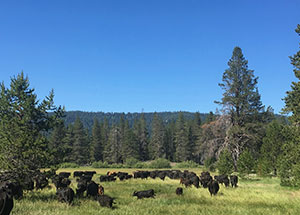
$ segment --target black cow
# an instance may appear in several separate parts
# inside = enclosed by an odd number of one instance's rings
[[[107,182],[116,181],[116,180],[115,176],[111,175],[101,175],[100,178],[100,182]]]
[[[64,188],[68,187],[71,183],[70,179],[59,176],[55,176],[52,180],[54,184],[57,189],[60,188]]]
[[[185,186],[186,188],[191,186],[192,185],[192,181],[188,178],[181,178],[180,180],[180,184],[186,185]]]
[[[56,195],[57,195],[59,201],[61,202],[65,202],[69,204],[71,204],[74,198],[74,193],[73,189],[72,189],[68,187],[64,187],[66,188],[61,188],[57,189]]]
[[[97,198],[97,200],[102,207],[105,207],[112,208],[112,206],[114,203],[114,198],[111,197],[107,195],[99,195]]]
[[[230,178],[230,182],[232,187],[237,187],[238,180],[238,176],[234,175],[231,175]]]
[[[183,189],[180,187],[179,186],[176,190],[176,194],[178,195],[182,195],[183,193]]]
[[[84,171],[74,171],[73,173],[73,177],[82,177],[80,176],[84,175]]]
[[[202,172],[200,176],[200,182],[203,187],[206,188],[208,187],[208,185],[213,179],[210,174],[209,172]]]
[[[13,200],[12,193],[8,190],[6,190],[6,187],[2,187],[1,189],[0,187],[0,214],[3,215],[9,215],[11,211],[13,208]]]
[[[36,176],[34,179],[36,183],[36,187],[35,185],[36,190],[42,189],[48,186],[49,182],[46,176],[41,174],[41,175]]]
[[[60,177],[65,178],[70,178],[68,177],[72,174],[69,172],[60,172],[59,175]]]
[[[227,175],[221,175],[217,176],[214,176],[214,178],[218,183],[222,183],[223,184],[227,187],[229,186],[229,179]]]
[[[91,179],[95,173],[96,175],[96,171],[86,171],[85,170],[84,175],[89,176],[91,176]]]
[[[218,193],[219,189],[219,185],[217,181],[213,180],[209,182],[208,185],[208,189],[211,195],[212,197],[212,195],[216,195]]]
[[[139,191],[134,191],[133,196],[137,196],[138,199],[145,198],[154,198],[155,194],[153,189],[149,189],[151,190]]]
[[[10,195],[16,199],[21,199],[23,196],[23,189],[19,182],[13,181],[6,181],[4,182],[0,185],[0,189],[2,189]]]
[[[93,181],[92,181],[88,183],[87,186],[87,197],[91,196],[95,198],[96,198],[97,194],[98,196],[98,191],[99,185]]]

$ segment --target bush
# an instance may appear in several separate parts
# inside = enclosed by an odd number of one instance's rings
[[[208,158],[204,161],[204,165],[207,170],[211,171],[215,171],[216,167],[215,162],[216,162],[216,158],[214,157],[210,157]]]
[[[255,166],[255,161],[251,153],[248,149],[245,149],[239,157],[238,161],[237,162],[238,172],[242,175],[246,174],[250,174],[253,170]]]
[[[136,168],[136,166],[139,162],[139,160],[135,158],[128,158],[127,160],[126,158],[125,167],[128,168]]]
[[[111,166],[105,161],[106,162],[98,161],[97,162],[93,162],[92,165],[93,168],[108,168]]]
[[[69,162],[64,162],[66,163],[62,163],[58,166],[61,168],[79,168],[80,166],[78,164]]]
[[[157,159],[151,162],[148,166],[150,168],[154,168],[158,169],[165,168],[171,168],[170,161],[166,160],[168,159],[158,158],[160,159]]]
[[[147,163],[143,162],[139,162],[137,163],[132,167],[135,168],[149,168],[149,165]]]
[[[218,162],[217,160],[217,162],[216,166],[219,172],[219,174],[225,174],[230,175],[233,171],[234,166],[233,165],[233,160],[231,156],[231,154],[228,149],[226,149],[221,152]]]
[[[178,163],[175,165],[175,168],[198,168],[201,166],[195,162],[190,160],[191,161],[186,161]]]

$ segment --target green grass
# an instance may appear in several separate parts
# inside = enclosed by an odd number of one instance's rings
[[[179,185],[179,180],[172,180],[168,178],[164,181],[157,179],[149,179],[145,180],[139,179],[132,179],[127,181],[105,182],[100,184],[105,187],[105,193],[116,198],[115,209],[110,209],[101,207],[98,202],[90,199],[75,199],[74,204],[69,206],[56,200],[55,191],[53,187],[41,191],[27,192],[22,200],[16,201],[11,215],[80,215],[115,214],[130,215],[134,214],[145,215],[149,214],[154,215],[159,215],[176,214],[181,215],[185,214],[192,215],[206,214],[219,215],[250,215],[263,214],[265,215],[300,214],[300,191],[293,189],[279,186],[280,181],[276,178],[264,178],[252,177],[251,179],[243,180],[239,180],[239,188],[226,188],[221,185],[218,195],[211,197],[207,189],[201,188],[184,188],[184,196],[176,196],[175,191]],[[136,190],[143,190],[145,189],[154,189],[156,194],[155,198],[137,200],[132,194]],[[95,169],[97,175],[92,179],[99,183],[99,174],[104,174],[111,169]],[[124,171],[132,173],[135,169],[115,169],[115,171]],[[188,169],[198,174],[202,171],[199,169]],[[59,171],[68,171],[72,172],[79,169],[63,169]],[[76,184],[74,180],[71,188],[75,188]],[[92,170],[89,168],[84,168],[84,170]]]

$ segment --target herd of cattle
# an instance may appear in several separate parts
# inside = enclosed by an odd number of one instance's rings
[[[56,194],[58,201],[72,204],[74,197],[82,198],[85,197],[89,197],[98,201],[101,206],[112,208],[114,203],[114,198],[104,194],[104,187],[92,180],[93,176],[97,173],[94,171],[75,171],[72,176],[76,179],[77,185],[76,192],[70,187],[71,181],[69,178],[72,174],[68,172],[61,172],[57,175],[55,171],[49,171],[36,173],[34,177],[26,177],[21,180],[15,180],[8,171],[0,173],[0,215],[9,215],[14,205],[13,200],[22,198],[24,190],[39,190],[49,186],[50,179],[56,188]],[[237,187],[238,179],[237,175],[232,175],[229,177],[226,175],[220,175],[212,177],[209,172],[202,172],[198,177],[196,173],[185,170],[186,171],[174,170],[157,170],[153,171],[137,171],[132,174],[124,172],[113,172],[109,171],[106,175],[100,175],[100,182],[107,182],[116,181],[117,177],[121,181],[131,179],[136,179],[159,178],[164,181],[166,177],[173,179],[180,180],[180,184],[187,188],[192,186],[207,188],[211,195],[216,195],[219,190],[219,184],[222,184],[227,187],[231,184],[232,187]],[[155,193],[154,189],[148,190],[134,191],[132,195],[137,197],[138,199],[154,197]],[[179,187],[174,191],[178,195],[183,195],[183,187]]]

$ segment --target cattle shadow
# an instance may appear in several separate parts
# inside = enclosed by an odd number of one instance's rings
[[[23,199],[30,200],[28,201],[35,202],[40,201],[44,202],[48,202],[53,200],[57,200],[56,194],[54,193],[41,193],[31,192],[33,193],[29,193],[23,196]]]

